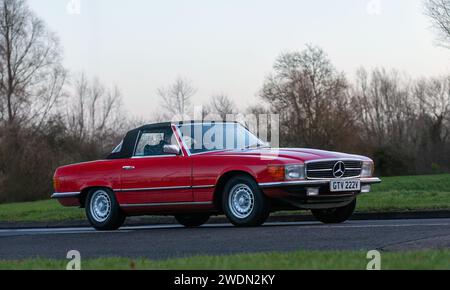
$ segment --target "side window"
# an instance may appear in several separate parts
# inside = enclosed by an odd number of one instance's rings
[[[167,131],[159,132],[145,132],[141,133],[139,141],[137,145],[136,150],[134,155],[135,157],[158,156],[165,155],[163,151],[163,146],[171,144],[172,132]]]

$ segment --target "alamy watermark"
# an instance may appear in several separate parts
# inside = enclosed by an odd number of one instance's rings
[[[80,15],[81,13],[82,5],[82,1],[80,0],[68,0],[66,6],[66,10],[67,14],[72,15]]]
[[[367,4],[366,5],[366,10],[367,14],[372,15],[378,15],[382,14],[383,9],[382,0],[368,0]]]
[[[381,254],[380,252],[376,250],[372,250],[367,253],[367,258],[369,261],[369,262],[366,269],[369,270],[381,270]]]
[[[66,258],[70,260],[69,261],[66,267],[66,270],[81,270],[81,255],[79,251],[75,250],[72,250],[67,253]]]

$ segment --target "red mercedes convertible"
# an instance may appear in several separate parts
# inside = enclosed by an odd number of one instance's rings
[[[319,221],[326,223],[340,223],[349,219],[355,210],[357,195],[371,192],[371,185],[382,182],[379,178],[373,178],[374,165],[372,160],[366,157],[311,149],[272,149],[239,123],[193,122],[181,122],[147,125],[129,132],[122,141],[105,160],[65,166],[57,169],[54,178],[55,197],[63,206],[73,206],[85,208],[87,217],[92,226],[99,230],[114,230],[120,228],[127,216],[148,215],[173,215],[179,223],[187,227],[196,227],[206,223],[212,215],[224,214],[236,226],[258,226],[264,223],[271,212],[283,210],[310,210]]]

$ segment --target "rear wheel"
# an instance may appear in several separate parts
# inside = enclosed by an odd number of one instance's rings
[[[126,217],[121,210],[113,192],[107,189],[94,189],[89,192],[87,197],[86,204],[86,214],[89,221],[92,226],[96,229],[102,231],[112,230],[116,230],[122,226],[124,222]]]
[[[248,227],[260,226],[266,221],[270,213],[267,199],[254,180],[248,176],[240,175],[232,178],[226,185],[224,189],[224,195],[222,201],[222,206],[227,217],[235,226]]]
[[[356,198],[353,202],[348,205],[347,206],[333,209],[317,210],[312,210],[312,213],[315,218],[323,223],[328,224],[335,224],[342,223],[348,220],[353,214],[355,210],[356,206]]]
[[[191,214],[189,215],[176,215],[175,218],[177,222],[186,227],[191,228],[198,227],[204,224],[209,220],[210,216],[209,214]]]

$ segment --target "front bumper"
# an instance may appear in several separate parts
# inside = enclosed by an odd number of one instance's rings
[[[262,183],[258,184],[268,197],[281,201],[297,208],[306,209],[326,209],[343,207],[351,203],[356,197],[362,193],[366,193],[370,192],[370,185],[381,183],[381,179],[377,178],[358,178],[361,182],[362,191],[334,193],[330,192],[330,184],[331,180],[326,179],[322,180],[312,180],[294,181],[282,182]],[[314,194],[311,194],[311,189],[314,189]]]
[[[309,187],[321,186],[325,185],[329,185],[332,180],[324,179],[325,180],[320,179],[322,180],[314,180],[292,181],[279,182],[265,183],[260,183],[259,185],[261,189],[270,188],[291,187],[298,186],[302,186],[306,188]],[[361,184],[362,185],[369,185],[382,183],[380,178],[360,178]]]

